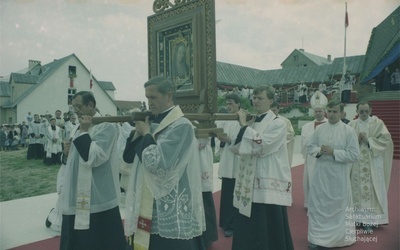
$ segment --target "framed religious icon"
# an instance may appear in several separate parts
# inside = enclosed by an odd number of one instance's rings
[[[181,1],[177,1],[173,4],[165,0],[158,0],[153,3],[153,9],[156,14],[148,17],[148,35],[149,69],[149,78],[156,76],[164,76],[169,78],[174,82],[176,89],[176,103],[181,105],[186,112],[216,112],[216,64],[215,41],[215,13],[214,0]]]

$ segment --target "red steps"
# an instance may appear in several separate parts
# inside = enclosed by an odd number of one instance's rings
[[[380,101],[370,101],[372,108],[372,113],[383,121],[391,134],[394,145],[394,159],[400,159],[400,100],[384,100]]]

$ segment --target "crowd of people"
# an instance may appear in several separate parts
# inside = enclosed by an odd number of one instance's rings
[[[3,151],[8,151],[17,150],[21,148],[26,148],[28,144],[29,140],[28,131],[28,127],[25,122],[22,122],[22,124],[15,124],[11,125],[7,124],[3,124],[1,127],[0,140],[0,150]]]
[[[354,244],[360,238],[372,235],[375,229],[389,223],[387,195],[393,156],[393,142],[390,134],[382,120],[373,115],[370,103],[363,101],[356,105],[357,118],[351,121],[347,119],[343,103],[338,100],[329,101],[322,91],[318,91],[309,99],[314,113],[315,120],[302,126],[301,135],[301,152],[305,160],[303,178],[304,206],[307,210],[308,220],[308,233],[309,249],[323,249],[327,247],[342,247]],[[239,121],[219,121],[217,126],[223,128],[227,135],[219,137],[215,145],[216,152],[220,155],[219,174],[222,178],[219,225],[224,231],[226,237],[233,236],[232,249],[293,249],[290,233],[290,228],[286,213],[286,206],[291,206],[291,176],[287,166],[291,166],[292,147],[290,145],[294,135],[290,121],[279,115],[279,104],[273,100],[273,95],[268,89],[256,88],[253,93],[253,104],[258,116],[254,121],[248,122],[244,118],[247,112],[240,109],[240,99],[235,94],[226,94],[225,101],[228,112],[239,114]],[[323,85],[320,90],[326,90]]]
[[[61,117],[62,112],[58,109],[53,116],[49,114],[44,115],[34,114],[33,117],[30,111],[27,115],[26,121],[22,121],[21,125],[15,124],[13,125],[3,124],[1,130],[2,130],[0,143],[2,150],[7,151],[27,148],[27,159],[42,159],[45,165],[60,165],[62,160],[60,160],[64,140],[69,137],[72,130],[79,126],[79,122],[78,122],[75,114],[71,112],[67,113],[64,113],[64,118]]]
[[[375,80],[375,88],[376,92],[387,91],[400,90],[400,72],[399,68],[397,68],[393,71],[390,70],[389,67],[385,67],[385,69],[380,73],[378,75]]]
[[[274,88],[267,86],[260,86],[253,89],[251,97],[255,115],[241,108],[240,97],[234,93],[224,95],[227,112],[238,115],[238,121],[217,121],[216,126],[223,129],[224,134],[214,134],[215,140],[214,153],[220,156],[218,176],[222,178],[219,222],[217,218],[212,194],[213,186],[213,153],[210,138],[195,138],[195,121],[188,120],[178,105],[174,103],[175,87],[172,81],[164,77],[154,77],[144,84],[146,98],[154,119],[121,124],[105,122],[93,125],[92,119],[99,116],[94,95],[86,91],[76,93],[72,99],[73,113],[66,120],[60,117],[62,112],[57,110],[54,117],[42,121],[39,115],[28,115],[27,133],[29,138],[28,159],[45,159],[46,164],[61,164],[57,181],[58,202],[46,220],[46,226],[61,232],[60,249],[171,249],[206,250],[218,239],[217,227],[223,228],[225,237],[233,237],[232,249],[294,249],[287,212],[287,207],[292,205],[292,188],[291,165],[293,154],[294,131],[289,120],[279,115],[279,104],[275,100]],[[357,241],[356,228],[360,227],[369,232],[380,225],[388,223],[387,191],[393,154],[393,144],[390,134],[381,120],[375,116],[371,116],[371,105],[367,102],[360,102],[357,106],[358,119],[343,123],[344,105],[338,101],[328,102],[322,92],[310,99],[316,120],[303,125],[301,135],[301,151],[305,159],[304,176],[304,204],[308,212],[308,238],[310,250],[322,247],[340,247],[350,245]],[[119,209],[123,192],[126,215],[123,225]]]
[[[243,87],[234,87],[231,89],[227,89],[219,88],[218,91],[218,96],[223,97],[224,97],[229,94],[233,94],[239,97],[240,98],[242,98],[250,100],[252,99],[253,89],[252,87],[248,87],[247,85]]]

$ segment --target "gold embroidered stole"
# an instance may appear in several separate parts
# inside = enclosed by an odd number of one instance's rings
[[[353,199],[354,206],[358,209],[366,209],[374,212],[377,214],[384,214],[381,204],[383,203],[381,196],[376,193],[374,186],[379,182],[378,175],[373,158],[373,152],[367,144],[363,143],[359,145],[360,147],[360,157],[359,161],[353,164],[351,176],[352,183]],[[364,128],[358,123],[362,121],[351,122],[350,125],[356,130],[357,134],[360,132],[366,132],[369,143],[374,147],[375,139],[379,137],[383,138],[383,134],[387,135],[389,132],[381,125],[384,123],[378,123],[376,117],[370,117],[367,125]],[[389,139],[386,143],[382,143],[382,141],[376,140],[376,143],[380,143],[380,146],[387,148],[382,154],[383,166],[383,173],[386,185],[388,185],[390,177],[387,174],[387,169],[391,170],[391,167],[393,155],[393,144]]]
[[[75,218],[74,229],[79,230],[85,230],[89,229],[90,225],[90,207],[91,195],[92,173],[92,168],[86,164],[83,159],[79,158],[79,164],[77,180],[77,193]],[[78,130],[78,125],[74,130],[73,136]]]
[[[89,229],[90,223],[90,207],[91,195],[92,173],[92,167],[85,165],[82,159],[79,159],[79,166],[77,184],[77,191],[76,212],[74,229],[79,230],[85,230]]]
[[[241,156],[240,166],[237,177],[234,192],[234,199],[233,203],[236,208],[238,208],[240,213],[248,217],[252,216],[251,215],[252,199],[253,194],[254,178],[256,167],[256,162],[257,158],[253,156]]]
[[[137,230],[134,237],[134,241],[133,250],[145,250],[149,249],[150,237],[152,221],[153,203],[153,196],[148,187],[144,177],[144,182],[142,188],[142,197],[140,207],[138,222],[137,226]]]
[[[250,218],[251,214],[252,202],[253,198],[254,178],[256,170],[257,158],[256,156],[249,154],[251,155],[240,155],[241,160],[240,165],[237,176],[234,191],[234,199],[233,203],[236,208],[238,208],[240,213]],[[268,126],[270,122],[275,117],[271,115],[267,115],[262,122],[257,124],[258,125],[256,131],[262,133]],[[254,129],[256,122],[249,126]],[[256,143],[262,143],[261,139],[253,142]]]
[[[154,199],[152,194],[149,188],[148,188],[146,179],[143,173],[142,175],[143,181],[142,188],[142,192],[140,208],[138,222],[137,226],[137,230],[134,237],[133,248],[135,250],[149,250],[151,228],[152,222],[153,205]],[[162,121],[152,135],[156,141],[156,134],[160,132],[177,120],[183,116],[183,112],[181,110],[179,106],[174,107]]]

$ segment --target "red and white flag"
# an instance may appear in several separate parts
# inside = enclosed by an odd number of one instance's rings
[[[91,71],[90,72],[90,89],[92,89],[93,83]]]

